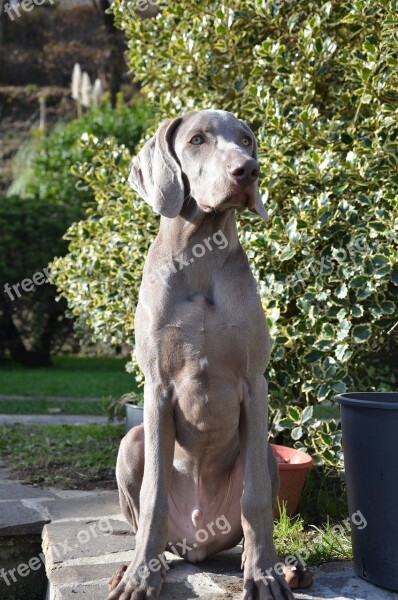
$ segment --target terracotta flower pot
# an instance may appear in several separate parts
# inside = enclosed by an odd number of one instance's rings
[[[280,487],[278,497],[280,503],[286,503],[286,511],[289,516],[293,515],[296,511],[307,474],[313,464],[313,460],[307,453],[288,447],[271,444],[273,450],[278,462],[280,479]],[[278,518],[279,514],[278,503],[274,508],[274,518]]]

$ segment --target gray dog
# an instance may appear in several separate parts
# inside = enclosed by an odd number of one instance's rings
[[[259,170],[255,137],[249,127],[229,112],[215,110],[186,113],[182,118],[166,119],[133,161],[129,182],[162,218],[159,233],[150,248],[145,265],[135,322],[137,360],[145,375],[144,425],[133,429],[122,441],[117,462],[117,475],[122,511],[137,534],[133,563],[111,580],[109,600],[153,600],[158,598],[167,567],[162,554],[166,548],[194,562],[236,545],[244,537],[244,600],[294,600],[282,571],[273,567],[280,564],[274,548],[272,510],[278,490],[278,467],[267,437],[267,384],[263,374],[268,363],[270,346],[266,322],[256,284],[245,253],[239,243],[234,213],[249,208],[265,218],[266,213],[258,192]]]

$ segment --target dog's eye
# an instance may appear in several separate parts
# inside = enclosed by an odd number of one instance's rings
[[[243,145],[248,147],[249,146],[252,144],[252,141],[250,137],[244,137],[242,141]]]
[[[204,143],[204,138],[200,135],[195,135],[190,141],[191,144],[194,145],[200,145]]]

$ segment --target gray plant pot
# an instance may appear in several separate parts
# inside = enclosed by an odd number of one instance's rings
[[[126,432],[127,432],[134,427],[143,423],[143,406],[139,406],[131,403],[126,403]]]
[[[398,421],[398,393],[348,393],[336,396],[335,401],[341,404],[341,416],[345,467],[349,510],[352,523],[352,539],[355,570],[360,577],[374,584],[393,590],[398,590],[398,458],[397,443]],[[365,526],[356,526],[353,516],[359,512],[363,515]]]

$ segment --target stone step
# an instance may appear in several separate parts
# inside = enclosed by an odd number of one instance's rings
[[[58,518],[44,527],[43,543],[48,578],[50,582],[48,600],[96,600],[107,597],[107,580],[122,564],[129,564],[134,554],[134,537],[119,511],[115,492],[108,492],[109,499],[90,497],[72,500],[67,508],[67,515],[80,514],[80,518],[60,518],[63,509],[60,505]],[[242,573],[240,569],[242,547],[238,546],[231,550],[220,554],[211,559],[192,565],[169,553],[165,553],[168,565],[167,577],[159,600],[193,600],[199,598],[203,600],[241,600],[243,587]],[[356,576],[351,561],[328,563],[312,569],[315,585],[309,590],[295,590],[295,599],[300,600],[322,600],[326,598],[336,600],[398,600],[398,594],[371,585]],[[114,511],[112,512],[112,493],[114,497]]]
[[[93,599],[106,598],[109,578],[123,565],[129,564],[133,557],[135,540],[130,527],[120,512],[117,492],[86,492],[84,496],[60,498],[54,502],[45,499],[40,505],[52,514],[52,522],[45,525],[43,532],[43,548],[49,585],[48,600],[61,600],[68,598],[89,600]],[[161,599],[170,600],[180,598],[215,598],[224,597],[229,600],[240,599],[242,594],[242,576],[240,565],[242,547],[239,546],[199,565],[192,565],[167,552],[168,570],[166,582],[162,590]]]
[[[43,578],[37,579],[40,567],[45,563],[48,582],[47,600],[104,600],[107,596],[107,581],[120,566],[129,563],[133,557],[135,541],[130,527],[121,514],[116,491],[75,491],[43,490],[8,480],[6,471],[0,467],[0,600],[18,599],[23,600],[42,599]],[[194,566],[166,552],[168,569],[160,600],[241,600],[243,583],[240,565],[242,547],[237,547]],[[332,562],[313,569],[314,585],[310,590],[295,591],[296,600],[398,600],[398,594],[371,585],[356,576],[351,562]],[[40,529],[43,528],[41,548],[38,542]],[[4,574],[13,585],[7,585]],[[27,557],[21,562],[20,556]]]

